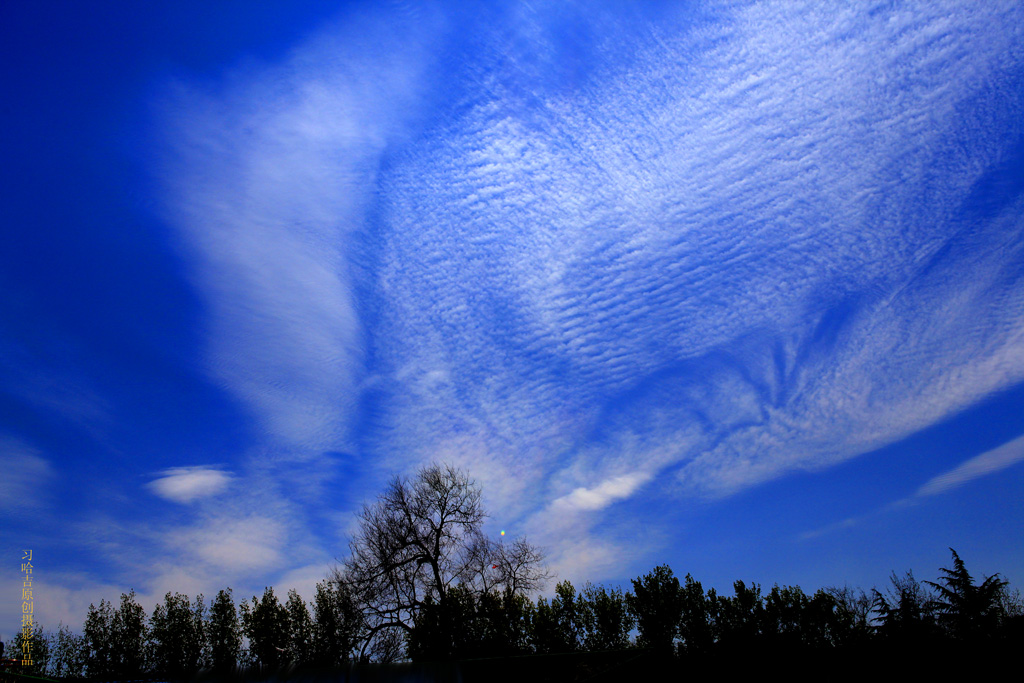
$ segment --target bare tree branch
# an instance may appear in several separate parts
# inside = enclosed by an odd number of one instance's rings
[[[541,553],[521,539],[508,546],[492,542],[482,535],[481,527],[486,515],[482,507],[480,490],[466,473],[450,465],[434,465],[421,469],[411,480],[397,475],[374,504],[365,505],[359,515],[359,531],[351,541],[349,558],[332,574],[332,580],[345,584],[361,606],[366,637],[361,654],[379,647],[381,656],[391,656],[394,645],[394,629],[410,633],[415,627],[415,617],[428,603],[435,608],[445,609],[450,591],[461,585],[479,591],[505,590],[523,594],[539,588],[549,576],[541,567]]]

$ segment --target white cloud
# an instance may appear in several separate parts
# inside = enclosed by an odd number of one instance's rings
[[[618,476],[604,481],[592,488],[577,488],[567,495],[557,499],[553,503],[553,507],[560,510],[596,511],[604,508],[616,501],[631,496],[638,488],[652,479],[652,474],[644,472]]]
[[[315,588],[316,584],[326,579],[333,565],[321,563],[297,568],[284,574],[276,583],[279,588],[278,596],[282,602],[286,601],[288,590],[295,589],[307,604],[315,598]]]
[[[934,477],[919,488],[915,495],[919,497],[933,496],[963,485],[977,478],[987,476],[1018,463],[1024,460],[1024,435],[998,447],[967,460],[959,466],[949,471]]]
[[[64,572],[47,571],[35,577],[33,589],[34,619],[47,631],[56,631],[61,622],[72,630],[80,633],[89,604],[99,604],[101,599],[117,601],[121,590],[108,583],[99,583],[85,576]],[[20,623],[22,576],[16,575],[0,579],[0,614],[4,614],[6,627],[12,628]],[[0,641],[9,642],[7,636],[14,636],[12,631],[0,630]]]
[[[162,472],[160,477],[151,482],[149,486],[157,495],[175,502],[186,504],[201,498],[205,498],[215,495],[224,489],[231,481],[232,475],[222,470],[208,467],[187,467],[169,469]]]
[[[240,575],[280,568],[285,558],[283,552],[287,537],[285,525],[271,517],[255,514],[237,518],[214,518],[196,527],[169,532],[164,539],[169,548],[219,573],[233,573]]]
[[[557,579],[544,587],[543,593],[552,595],[557,581],[570,580],[578,589],[586,580],[594,581],[596,577],[613,575],[621,571],[624,561],[638,549],[635,544],[619,544],[587,534],[564,539],[558,545],[557,554],[549,561],[548,568]]]

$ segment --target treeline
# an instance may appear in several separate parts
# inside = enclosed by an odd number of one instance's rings
[[[290,665],[334,669],[350,661],[359,620],[350,603],[346,604],[339,588],[325,581],[317,584],[315,599],[308,605],[295,590],[289,591],[283,605],[270,587],[266,588],[262,596],[236,606],[230,587],[221,591],[206,605],[203,594],[192,600],[186,595],[168,592],[148,617],[133,591],[122,595],[118,607],[102,599],[98,607],[91,603],[80,635],[63,624],[54,632],[45,631],[38,624],[29,639],[33,665],[23,672],[63,679],[128,679],[157,676],[178,679],[195,677],[201,670],[220,675],[252,670],[275,671]],[[22,630],[6,648],[7,657],[21,661],[27,634]]]
[[[1019,644],[1024,636],[1024,608],[1019,593],[996,575],[976,582],[954,550],[952,567],[942,569],[936,582],[918,582],[911,573],[893,576],[885,592],[832,587],[807,594],[798,586],[775,586],[764,592],[759,585],[736,581],[729,596],[706,588],[688,574],[680,581],[666,564],[632,581],[632,591],[587,584],[579,590],[566,580],[557,584],[553,598],[533,599],[511,590],[478,591],[456,585],[447,593],[444,610],[428,599],[409,629],[393,632],[405,635],[362,655],[363,659],[428,661],[601,652],[634,648],[680,663],[786,653],[804,657],[835,653],[999,648]],[[147,615],[133,593],[122,594],[118,607],[105,601],[90,607],[80,635],[63,625],[54,633],[37,626],[31,637],[32,673],[58,678],[128,679],[149,676],[188,678],[207,671],[217,675],[297,669],[336,669],[357,661],[369,632],[364,614],[343,583],[324,581],[317,585],[315,598],[307,604],[293,589],[282,604],[271,588],[236,607],[231,589],[222,590],[211,602],[171,592]],[[21,658],[23,635],[8,644],[8,657]]]

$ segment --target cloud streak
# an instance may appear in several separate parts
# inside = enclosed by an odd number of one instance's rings
[[[919,498],[937,495],[962,486],[977,478],[988,476],[1024,460],[1024,435],[966,461],[954,469],[939,475],[931,479],[919,488],[915,495]]]
[[[634,473],[620,476],[607,480],[592,488],[579,487],[566,496],[556,499],[552,505],[556,508],[573,511],[594,511],[603,509],[618,500],[629,497],[642,485],[651,480],[651,475],[647,474]]]
[[[976,479],[988,476],[1014,465],[1024,460],[1024,436],[1012,440],[998,447],[966,460],[957,467],[935,476],[920,486],[913,495],[892,502],[867,515],[856,516],[801,534],[800,541],[818,537],[847,528],[852,528],[866,519],[915,505],[930,497],[943,494],[972,482]]]

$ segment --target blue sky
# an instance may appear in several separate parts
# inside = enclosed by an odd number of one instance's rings
[[[0,636],[18,627],[21,548],[36,553],[36,618],[80,627],[87,605],[134,587],[149,611],[165,591],[253,594],[267,585],[310,591],[345,550],[356,512],[393,476],[442,459],[466,468],[483,487],[491,534],[502,528],[542,546],[559,578],[621,584],[663,562],[723,590],[736,579],[765,583],[883,585],[892,569],[932,579],[954,546],[973,572],[1024,581],[1024,6],[1017,2],[837,3],[218,3],[31,3],[0,7],[3,233],[0,272]]]

